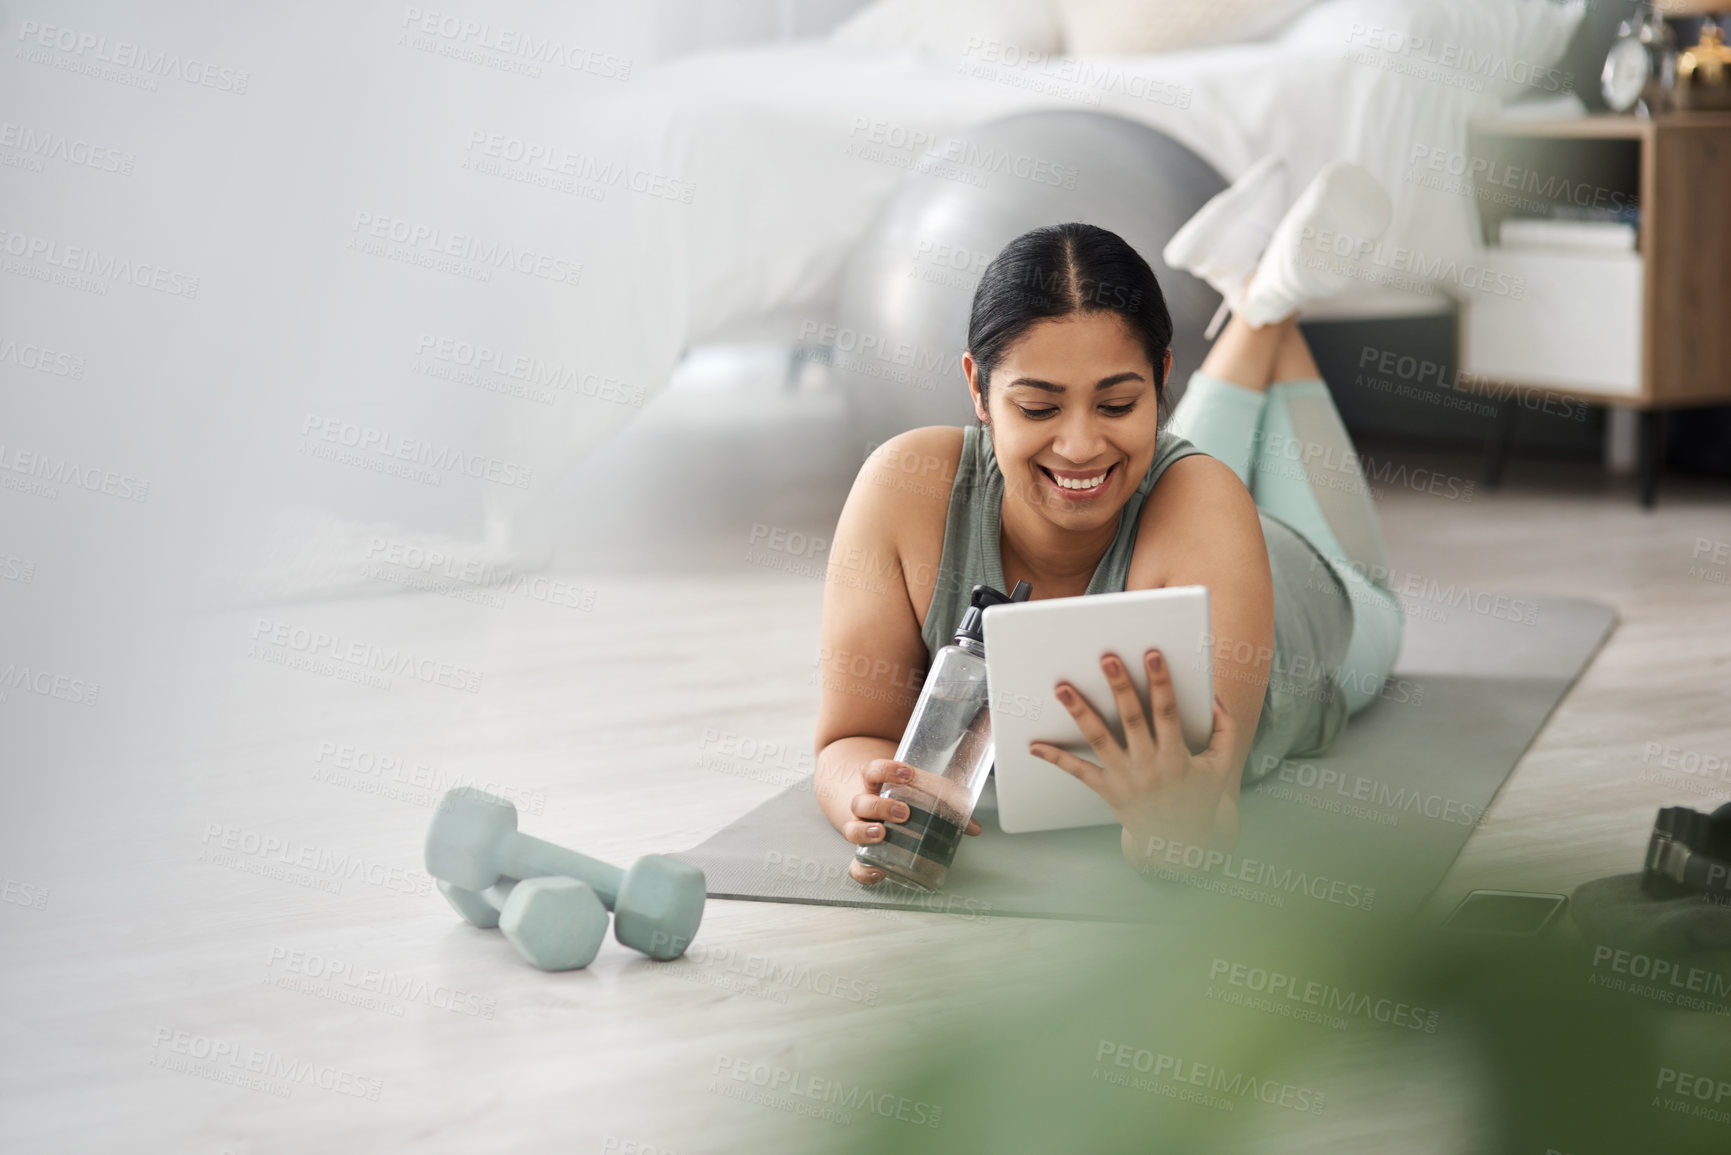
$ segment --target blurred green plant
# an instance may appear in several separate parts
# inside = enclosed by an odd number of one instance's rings
[[[1580,942],[1444,930],[1412,923],[1308,920],[1224,898],[1197,904],[1171,924],[1103,937],[1110,949],[1081,947],[1062,979],[1005,958],[943,1023],[897,1023],[895,1052],[872,1057],[899,1072],[881,1090],[942,1108],[939,1127],[914,1127],[871,1109],[861,1110],[837,1149],[861,1152],[1200,1153],[1302,1149],[1409,1151],[1411,1127],[1430,1129],[1421,1149],[1511,1155],[1724,1155],[1731,1150],[1731,1017],[1674,1010],[1605,980]]]

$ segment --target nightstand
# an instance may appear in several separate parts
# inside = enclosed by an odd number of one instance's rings
[[[1606,115],[1558,120],[1493,119],[1472,122],[1466,156],[1473,167],[1473,196],[1487,246],[1486,266],[1523,291],[1502,296],[1480,293],[1462,309],[1459,365],[1472,380],[1499,393],[1550,393],[1639,412],[1640,502],[1651,509],[1663,452],[1661,410],[1731,403],[1731,113],[1669,115],[1655,119]],[[1504,249],[1496,246],[1504,217],[1542,215],[1547,205],[1616,206],[1639,205],[1636,253]],[[1503,404],[1486,478],[1493,485],[1509,450],[1517,404]]]

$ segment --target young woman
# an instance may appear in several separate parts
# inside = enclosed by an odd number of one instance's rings
[[[1139,866],[1151,839],[1224,849],[1237,841],[1239,784],[1263,776],[1284,757],[1317,755],[1330,747],[1348,717],[1376,699],[1400,646],[1400,602],[1372,578],[1387,572],[1378,519],[1350,440],[1293,317],[1299,307],[1345,285],[1314,244],[1372,240],[1388,225],[1387,195],[1356,165],[1329,165],[1285,214],[1284,173],[1277,160],[1261,163],[1210,203],[1172,239],[1165,260],[1213,282],[1235,314],[1164,424],[1172,322],[1149,264],[1114,233],[1076,222],[1034,230],[1010,243],[985,271],[974,299],[963,366],[979,425],[913,429],[886,442],[861,469],[835,530],[824,606],[816,798],[850,843],[876,843],[907,808],[877,795],[884,782],[912,781],[912,769],[892,760],[931,656],[952,637],[976,582],[1006,590],[1027,579],[1036,599],[1197,584],[1210,588],[1215,711],[1212,741],[1204,753],[1190,755],[1181,735],[1167,664],[1199,660],[1196,654],[1105,655],[1102,663],[1126,737],[1120,744],[1092,704],[1063,682],[1053,692],[1097,757],[1093,761],[1038,743],[1032,751],[1089,785],[1113,807],[1126,859]],[[1135,660],[1146,667],[1150,710],[1143,713],[1125,665]],[[860,883],[877,883],[882,873],[856,860],[850,870]]]

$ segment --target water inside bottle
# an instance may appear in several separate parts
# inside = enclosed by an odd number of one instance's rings
[[[857,856],[898,881],[926,890],[941,887],[954,857],[992,760],[991,716],[976,681],[965,685],[934,686],[919,722],[897,753],[897,760],[919,769],[914,783],[885,785],[880,794],[908,805],[911,817],[904,823],[885,823],[885,840],[860,849]]]

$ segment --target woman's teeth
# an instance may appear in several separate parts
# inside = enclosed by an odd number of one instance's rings
[[[1098,487],[1105,479],[1110,470],[1108,470],[1089,478],[1075,479],[1063,478],[1049,472],[1047,473],[1059,487],[1072,490],[1085,490]]]

